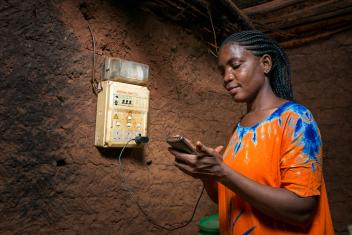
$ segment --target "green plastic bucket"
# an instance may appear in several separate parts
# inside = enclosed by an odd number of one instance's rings
[[[219,216],[217,215],[209,215],[211,216],[206,216],[202,218],[199,222],[199,231],[198,235],[218,235],[219,233]]]

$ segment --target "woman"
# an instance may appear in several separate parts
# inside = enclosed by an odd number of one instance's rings
[[[321,235],[334,233],[330,215],[325,186],[322,176],[322,145],[319,130],[309,110],[303,106],[294,102],[290,81],[290,68],[286,54],[280,46],[261,32],[255,31],[243,31],[232,35],[224,41],[219,51],[218,60],[219,69],[223,77],[225,87],[236,102],[245,102],[247,106],[247,112],[238,123],[223,155],[219,154],[223,146],[214,148],[208,147],[197,141],[196,145],[199,155],[185,154],[170,148],[170,152],[176,157],[176,166],[185,173],[202,180],[209,195],[219,206],[220,230],[222,234],[314,234]]]

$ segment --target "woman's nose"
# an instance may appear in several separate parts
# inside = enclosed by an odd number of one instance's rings
[[[223,78],[225,82],[226,82],[230,81],[234,79],[234,76],[232,72],[231,73],[231,69],[227,68],[228,69],[225,69]]]

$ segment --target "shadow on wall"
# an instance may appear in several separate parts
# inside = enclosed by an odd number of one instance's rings
[[[75,63],[73,52],[77,46],[71,35],[66,32],[63,25],[54,14],[55,10],[51,1],[39,0],[34,2],[15,0],[10,3],[6,1],[1,3],[0,20],[0,53],[1,57],[0,64],[0,104],[1,114],[0,128],[1,134],[0,199],[0,233],[7,232],[21,233],[30,227],[31,231],[39,231],[39,224],[49,224],[59,221],[65,209],[61,206],[59,185],[76,170],[74,166],[64,168],[64,174],[57,174],[60,168],[66,165],[67,147],[68,149],[67,137],[72,127],[69,114],[72,109],[72,100],[63,95],[63,90],[69,87],[71,83],[81,75],[79,71],[70,69],[70,65]],[[71,90],[73,97],[75,90]]]
[[[146,164],[145,159],[145,153],[144,148],[125,148],[121,156],[121,159],[123,159],[127,156],[132,161],[141,165],[145,165]],[[97,148],[100,154],[107,159],[116,160],[119,155],[121,154],[122,148]]]
[[[102,56],[115,56],[150,64],[153,75],[148,86],[151,91],[151,121],[154,127],[149,129],[152,142],[144,149],[127,149],[123,156],[127,163],[135,164],[128,173],[133,187],[137,189],[141,203],[148,212],[165,224],[183,224],[195,202],[201,183],[185,176],[174,167],[172,157],[163,156],[167,153],[166,135],[178,131],[194,136],[210,136],[215,145],[223,143],[226,134],[218,134],[223,130],[228,130],[229,121],[216,120],[222,115],[233,114],[224,108],[231,102],[224,99],[225,94],[217,91],[223,88],[214,78],[204,76],[214,71],[203,45],[179,29],[149,17],[146,24],[144,16],[133,8],[128,11],[117,1],[44,1],[26,2],[14,0],[10,3],[6,2],[0,13],[0,53],[1,57],[0,66],[1,85],[0,95],[1,123],[0,194],[0,233],[48,234],[54,232],[60,233],[105,234],[118,231],[122,234],[164,234],[149,224],[122,190],[116,161],[121,149],[95,149],[94,140],[96,100],[91,91],[90,79],[92,64],[91,38],[84,18],[89,19],[98,18],[90,22],[99,42],[97,61],[102,61]],[[200,205],[198,213],[203,214],[215,210],[215,206],[204,200]],[[185,234],[193,234],[198,225],[194,224],[181,231]],[[64,2],[67,12],[62,11],[55,3]],[[143,164],[153,161],[150,169],[144,169]],[[108,20],[113,21],[113,26],[104,24]],[[148,177],[154,179],[151,183],[146,181]],[[204,60],[206,64],[198,62]]]

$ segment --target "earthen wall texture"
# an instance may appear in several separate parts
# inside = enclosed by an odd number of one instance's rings
[[[323,141],[323,166],[332,217],[336,234],[348,234],[347,225],[352,223],[352,166],[352,158],[351,154],[352,148],[352,74],[351,70],[352,48],[352,32],[351,30],[320,41],[295,49],[288,50],[289,55],[292,67],[294,93],[297,101],[307,106],[312,112],[319,126]]]
[[[216,213],[216,205],[204,194],[193,222],[185,228],[169,232],[150,224],[136,204],[135,199],[153,221],[169,228],[184,224],[190,216],[203,184],[177,171],[164,139],[171,134],[183,134],[194,140],[200,140],[212,146],[225,145],[235,124],[243,111],[244,107],[234,103],[222,88],[222,81],[217,71],[215,58],[207,51],[207,47],[190,33],[166,21],[116,1],[99,0],[28,1],[10,0],[1,2],[0,9],[0,111],[1,149],[0,168],[0,234],[195,234],[200,217]],[[297,100],[310,108],[319,124],[325,145],[325,158],[324,167],[333,218],[337,234],[347,234],[346,225],[351,222],[351,193],[352,187],[350,178],[351,126],[349,122],[351,112],[351,75],[349,71],[351,48],[350,34],[343,33],[325,41],[288,51],[293,65],[293,82]],[[89,24],[97,41],[95,74],[99,79],[104,58],[111,56],[148,64],[150,68],[148,87],[151,93],[148,135],[151,141],[141,150],[126,150],[122,162],[129,186],[135,193],[133,198],[121,178],[117,157],[121,150],[98,150],[94,145],[96,100],[90,84],[92,69],[92,39],[87,25]]]
[[[0,101],[1,117],[0,212],[0,234],[195,234],[200,217],[217,213],[217,206],[204,194],[192,223],[184,228],[169,232],[150,224],[138,207],[136,201],[155,223],[171,228],[183,225],[189,219],[202,188],[201,182],[184,174],[174,166],[174,160],[167,150],[166,137],[175,134],[182,134],[194,140],[200,140],[212,146],[225,145],[240,114],[238,107],[222,87],[222,79],[218,74],[214,57],[208,53],[206,46],[193,36],[177,26],[117,1],[47,1],[43,0],[31,1],[1,1],[0,14],[0,74],[1,78]],[[92,59],[93,51],[91,34],[88,28],[88,22],[97,41],[96,54],[96,77],[100,78],[104,57],[112,56],[147,64],[151,67],[148,87],[150,91],[149,140],[143,151],[126,149],[122,159],[124,174],[128,179],[128,186],[122,182],[119,165],[117,160],[120,150],[100,151],[94,147],[94,140],[96,109],[96,98],[91,87]],[[134,197],[128,192],[127,187],[134,191]]]

